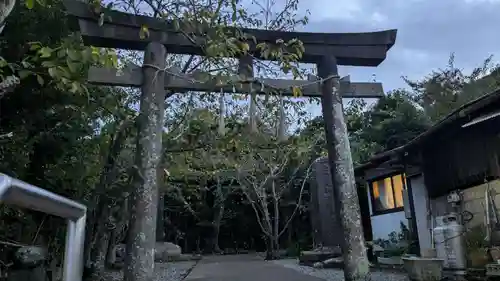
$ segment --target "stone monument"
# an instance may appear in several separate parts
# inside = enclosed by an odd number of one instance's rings
[[[335,202],[333,192],[333,185],[331,179],[329,166],[327,157],[320,157],[313,162],[312,170],[312,174],[310,182],[310,215],[313,234],[314,250],[310,251],[302,251],[300,261],[302,264],[309,265],[329,259],[336,258],[341,256],[341,243],[343,236],[339,218],[335,211]]]
[[[333,185],[331,179],[328,161],[328,157],[321,157],[316,159],[312,169],[312,183],[311,188],[312,193],[311,204],[315,206],[314,222],[313,226],[317,229],[313,229],[316,233],[316,239],[315,246],[320,247],[330,247],[334,248],[339,247],[343,236],[338,216],[335,211],[335,202],[333,192]]]

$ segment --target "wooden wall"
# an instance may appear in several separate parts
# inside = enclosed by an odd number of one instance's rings
[[[500,149],[500,138],[498,135],[500,124],[496,119],[495,122],[487,122],[466,128],[462,128],[458,126],[451,128],[439,136],[429,139],[424,145],[421,150],[423,162],[422,169],[425,175],[425,183],[431,197],[438,197],[446,194],[455,189],[462,189],[483,183],[485,179],[491,179],[498,178],[499,169],[498,169]]]

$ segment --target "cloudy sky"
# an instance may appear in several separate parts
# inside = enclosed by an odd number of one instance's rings
[[[301,0],[301,9],[309,9],[311,13],[309,25],[305,27],[303,31],[320,32],[362,32],[389,29],[399,29],[395,46],[389,51],[387,59],[377,68],[339,67],[340,75],[351,74],[351,81],[369,81],[375,73],[377,81],[383,82],[385,91],[406,86],[400,77],[404,75],[414,78],[420,78],[431,71],[445,66],[451,52],[455,53],[457,66],[467,70],[479,65],[488,55],[494,55],[494,61],[500,61],[500,0]]]

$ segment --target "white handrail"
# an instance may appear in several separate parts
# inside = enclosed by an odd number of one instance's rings
[[[81,281],[83,272],[83,255],[86,218],[86,206],[51,192],[24,182],[1,173],[0,174],[0,202],[34,210],[61,217],[67,219],[68,224],[67,229],[65,251],[63,270],[63,281]]]

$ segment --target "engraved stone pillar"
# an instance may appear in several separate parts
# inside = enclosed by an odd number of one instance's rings
[[[311,189],[311,203],[313,207],[311,217],[316,241],[315,246],[320,247],[333,248],[340,247],[342,239],[343,239],[338,217],[335,211],[335,203],[333,193],[333,189],[328,162],[328,158],[324,157],[317,159],[313,165],[312,171],[313,185]]]

